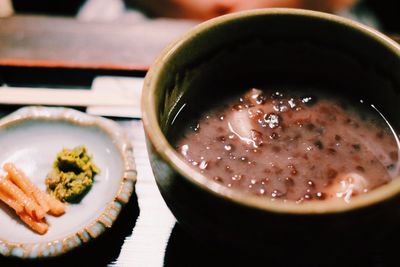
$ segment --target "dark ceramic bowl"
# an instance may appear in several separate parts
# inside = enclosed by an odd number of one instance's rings
[[[245,12],[224,16],[205,22],[184,35],[161,54],[146,76],[142,100],[143,121],[147,137],[151,163],[159,188],[167,204],[183,228],[197,237],[253,247],[262,247],[265,243],[295,240],[316,242],[322,238],[331,242],[348,243],[352,240],[365,239],[379,235],[384,230],[392,229],[400,220],[400,178],[395,180],[368,193],[354,198],[350,203],[327,201],[310,202],[298,205],[290,202],[270,201],[229,189],[207,178],[189,166],[178,154],[172,145],[180,127],[180,117],[190,113],[185,110],[202,110],[209,104],[217,103],[223,96],[236,94],[238,90],[260,83],[266,83],[283,86],[287,84],[318,87],[346,97],[358,97],[378,108],[397,130],[400,126],[400,47],[394,42],[378,32],[358,23],[339,17],[318,12],[290,9],[270,9]]]

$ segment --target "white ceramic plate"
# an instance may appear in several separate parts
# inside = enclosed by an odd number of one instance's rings
[[[136,178],[136,169],[134,164],[132,147],[119,126],[114,122],[103,118],[91,116],[75,110],[62,108],[26,107],[0,120],[0,163],[1,167],[5,162],[11,162],[26,173],[36,185],[45,190],[45,177],[51,168],[58,152],[65,148],[73,148],[79,145],[85,145],[92,156],[95,164],[101,169],[101,173],[95,176],[95,181],[91,189],[79,204],[69,204],[64,215],[60,217],[45,216],[50,226],[48,232],[44,235],[36,234],[21,222],[14,212],[3,203],[0,203],[0,254],[25,258],[32,258],[54,256],[62,254],[98,236],[107,228],[111,227],[120,211],[123,204],[127,203],[132,193]],[[1,170],[0,175],[5,173]]]

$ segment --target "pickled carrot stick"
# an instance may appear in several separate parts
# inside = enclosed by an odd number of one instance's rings
[[[0,177],[0,190],[2,190],[10,196],[23,206],[25,210],[31,217],[39,220],[44,218],[45,214],[43,210],[34,200],[30,198],[20,189],[13,183],[9,180],[4,178],[5,177]]]
[[[65,213],[65,204],[50,194],[44,193],[44,197],[47,202],[49,209],[48,213],[55,216],[59,216]]]
[[[48,225],[44,219],[40,220],[36,220],[32,218],[29,214],[23,211],[24,212],[18,213],[18,215],[22,221],[26,224],[33,230],[38,233],[42,235],[46,233],[48,230]]]
[[[23,206],[14,199],[9,196],[4,192],[0,188],[0,200],[4,202],[6,204],[11,208],[15,210],[15,212],[19,213],[23,211],[24,210]]]
[[[10,163],[6,163],[5,165],[4,163],[3,169],[8,172],[8,176],[11,181],[15,184],[29,197],[33,198],[42,209],[44,213],[47,213],[50,209],[48,204],[44,196],[44,193],[35,185],[33,183],[25,174],[24,172],[16,168],[14,164]]]

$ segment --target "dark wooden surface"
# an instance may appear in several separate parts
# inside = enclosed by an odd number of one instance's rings
[[[73,18],[23,15],[16,15],[8,18],[0,18],[0,66],[52,67],[80,69],[102,69],[124,71],[136,70],[146,71],[160,52],[171,42],[180,35],[196,25],[193,21],[181,21],[170,19],[156,19],[150,20],[122,19],[112,22],[86,22],[77,20]],[[399,35],[391,35],[395,40],[399,41]]]
[[[165,46],[184,32],[194,26],[195,22],[165,19],[145,20],[134,20],[124,19],[113,22],[85,22],[71,18],[40,16],[17,15],[6,18],[0,18],[0,66],[30,66],[53,67],[84,68],[126,70],[146,70]]]

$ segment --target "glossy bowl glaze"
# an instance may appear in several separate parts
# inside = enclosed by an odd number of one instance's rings
[[[48,233],[41,235],[37,234],[22,223],[12,210],[0,202],[0,255],[32,259],[58,256],[96,238],[108,228],[112,227],[123,205],[127,203],[134,189],[136,178],[136,170],[133,155],[133,149],[123,130],[115,122],[102,118],[88,115],[75,110],[63,108],[25,107],[5,117],[0,120],[0,165],[10,161],[26,173],[29,178],[42,190],[46,190],[45,181],[46,175],[52,168],[53,163],[58,153],[64,148],[71,148],[81,145],[85,145],[101,172],[95,176],[94,183],[89,191],[78,204],[67,204],[65,214],[59,217],[46,216],[49,227]],[[4,172],[0,169],[0,176]]]
[[[322,237],[331,243],[378,236],[384,230],[392,228],[399,222],[400,179],[353,199],[350,203],[326,201],[310,202],[299,205],[293,202],[271,201],[227,188],[207,178],[192,168],[180,157],[171,144],[173,140],[177,114],[189,103],[201,107],[203,103],[217,103],[223,96],[236,94],[238,87],[265,82],[280,85],[284,80],[296,84],[329,87],[340,95],[358,95],[378,108],[390,121],[397,130],[400,125],[400,47],[395,42],[378,32],[354,21],[324,13],[292,9],[269,9],[250,11],[224,16],[205,22],[184,35],[162,53],[151,68],[146,77],[142,99],[143,122],[145,128],[152,167],[160,190],[169,207],[184,228],[197,237],[253,247],[262,247],[267,241],[286,243],[290,240],[314,240],[316,244]]]

